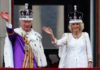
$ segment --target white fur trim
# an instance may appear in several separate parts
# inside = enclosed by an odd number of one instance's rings
[[[70,23],[82,23],[84,22],[80,19],[73,19],[68,22]]]
[[[10,68],[14,68],[13,55],[12,46],[10,41],[8,37],[8,35],[5,39],[4,50],[4,59],[5,67]]]
[[[25,20],[32,21],[34,19],[32,18],[19,18],[19,20]]]

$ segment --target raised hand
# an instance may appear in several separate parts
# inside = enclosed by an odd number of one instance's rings
[[[53,33],[52,29],[49,27],[44,26],[42,29],[43,31],[50,35],[54,34]]]
[[[43,31],[47,33],[50,37],[52,41],[52,43],[55,43],[56,38],[55,37],[51,28],[49,27],[44,26],[42,29]]]
[[[6,21],[9,22],[9,16],[8,12],[0,12],[0,17]]]

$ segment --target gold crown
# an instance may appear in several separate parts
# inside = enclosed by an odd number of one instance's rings
[[[74,12],[71,12],[68,14],[69,20],[74,19],[82,19],[83,17],[83,13],[78,11],[77,12],[77,7],[78,6],[74,5]]]
[[[28,5],[29,7],[28,3],[25,3],[25,9],[20,10],[19,12],[20,14],[19,15],[19,19],[22,20],[33,20],[33,14],[32,16],[33,13],[31,9],[28,9]]]

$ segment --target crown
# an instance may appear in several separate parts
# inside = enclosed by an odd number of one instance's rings
[[[78,12],[77,10],[77,6],[75,4],[74,6],[74,12],[70,12],[68,15],[69,21],[69,23],[82,23],[83,21],[82,22],[83,14],[82,12]]]
[[[33,16],[32,15],[33,13],[31,9],[28,9],[28,5],[29,7],[28,3],[25,3],[25,9],[20,10],[19,13],[19,20],[31,20],[29,21],[33,20]]]

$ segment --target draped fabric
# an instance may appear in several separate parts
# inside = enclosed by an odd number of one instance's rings
[[[47,65],[46,57],[45,56],[43,46],[41,41],[42,37],[40,34],[32,29],[30,30],[31,31],[26,33],[21,27],[19,28],[17,28],[13,30],[12,28],[7,28],[8,36],[7,38],[6,36],[5,42],[4,55],[4,59],[5,67],[17,68],[21,68],[25,67],[25,68],[29,67],[27,68],[32,67],[30,68],[35,67],[33,68],[42,67],[46,67]],[[28,45],[31,47],[30,50],[29,49],[27,53],[25,49],[26,49],[25,45],[26,46],[24,39],[22,35],[22,33],[25,34],[28,39],[26,39],[30,42],[29,43]],[[28,57],[27,59],[25,58]],[[28,56],[27,54],[28,52]]]

